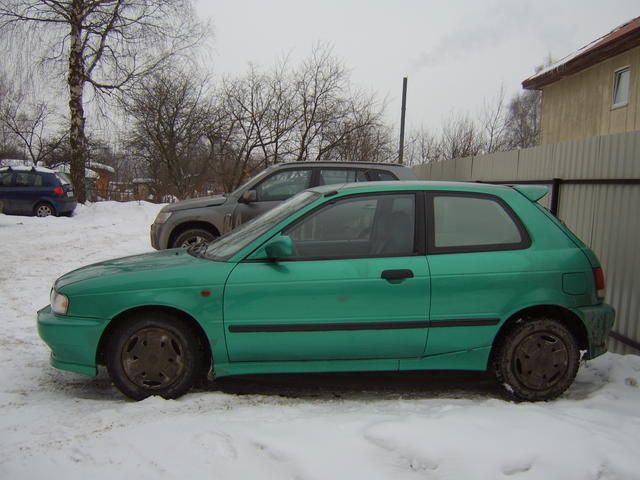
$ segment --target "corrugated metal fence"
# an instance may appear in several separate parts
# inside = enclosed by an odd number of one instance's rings
[[[640,349],[640,131],[622,134],[598,137],[520,150],[419,165],[413,168],[418,178],[432,180],[479,181],[495,183],[540,183],[552,186],[552,194],[545,197],[540,203],[551,210],[596,252],[604,267],[607,283],[606,298],[617,310],[617,319],[609,349],[623,353],[638,353]]]

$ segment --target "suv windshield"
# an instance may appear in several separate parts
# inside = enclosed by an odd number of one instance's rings
[[[204,256],[211,259],[222,260],[226,260],[241,250],[280,222],[288,217],[300,209],[308,205],[318,198],[322,194],[312,191],[303,191],[274,208],[246,223],[229,233],[222,236],[210,243],[204,252]]]

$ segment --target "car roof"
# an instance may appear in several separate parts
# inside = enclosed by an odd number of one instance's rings
[[[375,167],[388,169],[391,168],[396,168],[405,169],[409,167],[398,163],[380,162],[352,161],[293,161],[291,162],[286,162],[275,164],[270,168],[283,168],[302,165],[309,166],[336,167],[340,168],[349,167]]]
[[[493,194],[500,192],[512,191],[511,187],[507,185],[500,185],[469,182],[439,181],[417,181],[409,180],[407,181],[395,181],[367,182],[326,185],[312,188],[309,190],[324,194],[331,192],[335,192],[345,194],[359,192],[395,191],[412,190],[443,190]]]
[[[20,172],[28,171],[32,171],[40,173],[59,173],[55,171],[44,167],[20,166],[6,166],[4,167],[0,167],[0,172],[13,171],[22,171]]]

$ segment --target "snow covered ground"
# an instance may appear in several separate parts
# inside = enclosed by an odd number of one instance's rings
[[[138,403],[128,401],[112,387],[104,371],[95,379],[58,371],[48,365],[48,350],[37,336],[34,312],[46,304],[53,280],[70,269],[105,259],[149,251],[148,228],[160,207],[149,204],[107,202],[78,208],[74,218],[35,218],[0,216],[0,454],[0,479],[102,479],[125,478],[148,479],[370,479],[640,479],[640,357],[608,354],[581,367],[576,383],[559,401],[539,404],[515,404],[501,400],[483,375],[385,374],[256,377],[228,379],[171,402],[154,397]]]

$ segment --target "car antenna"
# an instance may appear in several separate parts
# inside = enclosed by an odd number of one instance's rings
[[[338,192],[337,190],[333,190],[324,194],[324,197],[328,197],[333,196],[339,193]]]

